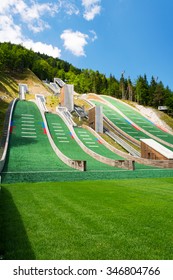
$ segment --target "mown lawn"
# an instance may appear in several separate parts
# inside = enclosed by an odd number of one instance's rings
[[[173,178],[166,178],[162,179],[146,179],[124,180],[102,181],[94,181],[50,183],[17,184],[3,185],[0,194],[0,255],[5,259],[100,259],[173,259]]]

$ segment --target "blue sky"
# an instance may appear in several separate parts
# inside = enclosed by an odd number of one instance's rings
[[[13,43],[21,43],[28,48],[60,58],[69,62],[79,68],[86,68],[96,70],[108,76],[112,73],[118,80],[123,70],[127,79],[130,76],[133,82],[140,75],[146,74],[149,82],[152,75],[167,86],[168,85],[173,91],[173,15],[173,0],[55,0],[51,1],[47,0],[3,0],[0,4],[0,42],[9,41]]]

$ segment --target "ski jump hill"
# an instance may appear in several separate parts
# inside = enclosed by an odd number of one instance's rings
[[[71,181],[109,179],[148,178],[169,177],[173,177],[173,159],[165,160],[166,161],[144,159],[139,156],[135,156],[120,151],[109,144],[98,134],[90,128],[86,126],[80,127],[74,124],[67,114],[61,112],[53,113],[49,112],[45,105],[44,100],[41,96],[37,96],[35,101],[30,101],[15,99],[12,101],[6,114],[0,152],[0,175],[2,183],[25,182],[60,181]],[[140,145],[140,139],[153,139],[162,145],[172,153],[173,147],[173,134],[161,127],[157,126],[146,118],[133,108],[114,98],[106,96],[88,95],[86,99],[91,106],[100,105],[103,109],[104,121],[111,125],[119,135],[121,135],[139,149]]]

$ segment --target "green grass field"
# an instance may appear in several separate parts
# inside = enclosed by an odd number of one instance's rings
[[[0,255],[5,259],[89,259],[161,259],[173,259],[173,178],[155,179],[148,179],[125,180],[95,181],[70,182],[38,183],[3,184],[0,193]]]

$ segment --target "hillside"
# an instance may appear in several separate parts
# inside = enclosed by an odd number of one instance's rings
[[[5,115],[6,110],[11,100],[15,98],[17,96],[18,88],[17,82],[13,79],[9,73],[4,73],[0,72],[0,137],[1,135],[2,130],[3,126],[3,123]]]
[[[46,96],[51,96],[51,93],[49,89],[45,87],[45,86],[42,82],[31,70],[27,69],[21,73],[9,72],[4,72],[0,71],[0,137],[2,131],[5,114],[7,108],[9,104],[14,98],[18,96],[18,85],[21,83],[27,84],[29,89],[29,94],[27,95],[27,99],[31,99],[34,98],[34,95],[40,93],[40,94],[44,94]]]
[[[21,73],[17,72],[0,72],[0,96],[1,100],[6,100],[8,104],[10,100],[11,100],[18,95],[18,85],[21,83],[27,84],[29,89],[29,94],[32,95],[38,94],[51,95],[51,92],[44,84],[31,70],[27,69]]]
[[[147,118],[151,120],[154,123],[161,126],[166,128],[167,129],[171,131],[173,131],[173,118],[168,115],[162,111],[160,111],[154,108],[146,106],[140,105],[138,103],[134,102],[124,101],[126,103],[134,107],[143,115]]]
[[[158,106],[168,106],[169,115],[173,113],[173,92],[169,87],[164,85],[162,81],[156,80],[152,75],[149,81],[146,74],[141,75],[140,72],[136,79],[133,82],[130,77],[126,78],[123,72],[117,79],[112,73],[108,77],[96,70],[88,69],[78,69],[71,64],[60,59],[38,53],[27,49],[22,46],[9,43],[0,43],[0,49],[1,53],[0,58],[0,71],[5,69],[17,73],[22,73],[26,69],[30,69],[41,80],[53,81],[54,77],[58,77],[70,84],[74,84],[74,90],[79,93],[84,93],[93,92],[97,94],[110,95],[110,96],[131,101],[135,101],[140,105],[149,106],[154,108],[158,108]]]
[[[59,102],[58,98],[54,96],[50,90],[45,85],[31,70],[27,69],[21,73],[12,71],[13,72],[0,72],[0,137],[2,131],[5,114],[7,108],[11,100],[18,96],[18,84],[23,83],[28,85],[29,93],[26,97],[28,99],[33,99],[36,94],[42,94],[46,96],[47,102],[47,106],[49,110],[54,111]],[[151,107],[143,106],[131,101],[124,101],[139,110],[139,111],[153,122],[159,125],[163,126],[172,131],[173,129],[173,119],[166,114],[155,109]],[[79,99],[74,102],[81,106],[84,105],[79,97]]]
[[[167,128],[169,130],[173,131],[173,119],[169,116],[163,112],[160,111],[156,109],[149,107],[145,107],[141,105],[139,105],[135,103],[135,106],[140,112],[142,114],[148,118],[153,122],[158,125]]]

